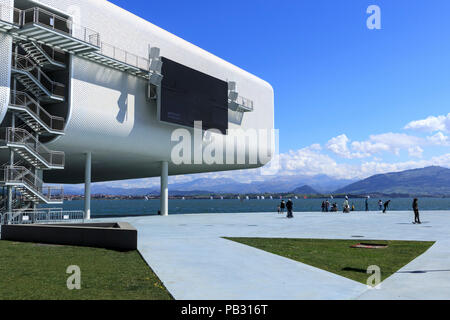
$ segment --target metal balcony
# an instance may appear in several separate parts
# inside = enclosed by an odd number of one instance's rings
[[[22,16],[21,27],[17,32],[20,36],[25,37],[28,41],[33,41],[57,48],[61,50],[76,54],[89,52],[98,50],[100,45],[100,38],[99,33],[91,29],[79,25],[68,19],[59,16],[43,9],[35,7],[22,11]]]
[[[141,77],[147,79],[149,78],[149,60],[147,59],[128,52],[127,51],[111,45],[102,42],[100,45],[100,50],[81,54],[81,56],[94,62],[96,62],[121,71],[129,73],[135,76]]]

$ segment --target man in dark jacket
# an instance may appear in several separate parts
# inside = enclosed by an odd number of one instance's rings
[[[383,213],[386,213],[387,210],[391,201],[392,200],[389,200],[384,203],[384,208]]]
[[[419,215],[418,200],[416,197],[413,201],[412,207],[413,207],[414,212],[415,216],[415,220],[414,223],[421,224]]]
[[[288,212],[287,214],[287,218],[293,218],[293,203],[291,199],[290,198],[286,204],[287,212]]]

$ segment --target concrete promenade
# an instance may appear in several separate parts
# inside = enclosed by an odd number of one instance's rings
[[[138,248],[145,259],[176,299],[450,299],[450,211],[421,212],[422,225],[413,225],[413,212],[391,212],[387,214],[358,212],[348,214],[296,213],[294,219],[288,219],[275,213],[202,214],[143,217],[114,219],[129,222],[138,229]],[[379,290],[369,289],[363,284],[280,256],[227,240],[221,237],[262,237],[334,239],[415,240],[438,241],[430,249],[383,282]]]

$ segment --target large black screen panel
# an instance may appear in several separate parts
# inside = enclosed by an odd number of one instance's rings
[[[162,58],[163,65],[162,70],[163,78],[161,88],[160,120],[166,122],[182,125],[183,126],[194,127],[194,121],[202,121],[204,130],[213,129],[218,129],[225,135],[228,128],[228,83],[163,57]]]

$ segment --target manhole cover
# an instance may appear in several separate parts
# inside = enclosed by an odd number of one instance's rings
[[[360,244],[352,245],[351,248],[355,248],[372,249],[383,249],[388,247],[388,245],[384,244],[376,244],[362,243],[358,243]]]

